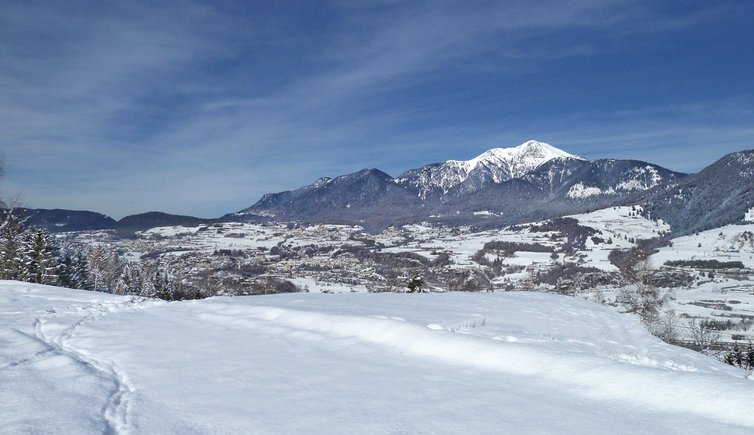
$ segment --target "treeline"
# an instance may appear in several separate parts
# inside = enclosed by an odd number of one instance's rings
[[[665,266],[678,267],[687,267],[705,269],[741,269],[745,268],[744,264],[740,261],[730,261],[724,262],[716,260],[671,260],[664,263]]]
[[[492,241],[484,243],[483,247],[483,251],[496,251],[505,257],[510,257],[519,251],[544,253],[546,252],[551,253],[555,251],[554,246],[548,246],[536,243],[512,242],[508,241]]]
[[[78,289],[98,291],[123,295],[135,295],[172,300],[195,299],[203,297],[202,293],[196,288],[186,285],[168,270],[167,266],[154,266],[123,261],[113,249],[105,246],[86,247],[74,244],[61,244],[45,230],[26,226],[25,219],[13,209],[4,209],[2,225],[0,223],[0,279],[13,280]]]
[[[740,347],[738,343],[735,343],[733,348],[724,353],[722,357],[722,361],[730,365],[741,368],[748,371],[750,374],[754,369],[754,348],[750,342],[747,349]]]

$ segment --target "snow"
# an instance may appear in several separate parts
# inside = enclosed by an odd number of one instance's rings
[[[510,148],[493,148],[470,160],[466,161],[448,161],[458,163],[468,173],[479,166],[509,166],[511,169],[511,178],[519,178],[544,163],[556,158],[570,158],[583,160],[582,158],[568,153],[545,143],[532,140],[530,140],[518,146]],[[505,180],[494,180],[500,182]]]
[[[341,283],[319,281],[311,277],[296,277],[292,278],[288,278],[288,280],[304,291],[310,293],[330,293],[353,292],[367,293],[368,289],[362,285],[352,285]]]
[[[481,211],[477,211],[473,212],[473,215],[478,216],[486,216],[484,217],[498,216],[503,215],[500,213],[487,210],[479,210]]]
[[[593,212],[569,216],[578,220],[580,225],[587,226],[599,231],[600,238],[613,240],[611,244],[601,244],[597,246],[593,245],[590,239],[587,243],[588,251],[582,251],[587,265],[607,271],[617,271],[616,267],[610,263],[608,256],[613,249],[627,249],[635,246],[635,241],[641,239],[652,239],[670,231],[670,226],[660,220],[654,221],[641,216],[642,208],[637,206],[631,207],[625,206],[600,209]]]
[[[750,401],[752,385],[739,370],[692,351],[670,346],[647,334],[636,319],[581,299],[537,293],[345,294],[294,294],[166,303],[12,282],[0,282],[0,432],[6,433],[476,433],[751,433],[754,428],[754,406]]]
[[[568,198],[575,199],[581,199],[603,194],[604,193],[601,188],[587,186],[580,182],[571,186],[566,194]],[[609,193],[614,193],[612,192],[606,192]]]
[[[662,182],[662,178],[656,168],[650,165],[648,165],[643,168],[635,168],[630,171],[629,176],[633,175],[633,177],[621,182],[616,186],[616,190],[623,191],[630,191],[647,190],[658,185]],[[644,176],[649,173],[649,180],[645,180]]]
[[[452,188],[462,183],[473,173],[479,170],[485,171],[494,183],[500,183],[513,178],[520,178],[548,161],[558,158],[584,159],[561,150],[546,143],[530,140],[516,147],[506,148],[493,148],[472,159],[464,161],[454,160],[448,160],[437,167],[419,173],[413,183],[421,189],[420,197],[433,188],[438,188],[446,193]],[[400,183],[407,181],[407,177],[395,180]]]
[[[754,223],[754,207],[752,207],[745,213],[744,222],[749,223]]]
[[[649,165],[642,168],[634,168],[627,174],[627,178],[616,185],[603,190],[595,186],[588,186],[580,182],[573,185],[566,194],[570,199],[582,199],[602,194],[613,195],[619,192],[630,192],[650,189],[658,185],[662,182],[662,178],[656,168]]]
[[[648,239],[657,237],[662,233],[670,231],[670,226],[660,219],[655,222],[642,216],[642,208],[637,206],[621,206],[601,209],[587,213],[568,216],[577,219],[580,225],[587,226],[603,232],[603,237],[617,236],[628,237],[638,239]]]
[[[748,268],[754,268],[754,223],[744,225],[730,225],[701,232],[697,234],[672,239],[672,246],[661,248],[659,252],[649,257],[652,267],[658,267],[671,260],[708,260],[713,259],[723,262],[740,261]]]

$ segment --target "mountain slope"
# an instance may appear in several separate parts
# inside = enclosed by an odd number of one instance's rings
[[[591,210],[630,202],[646,190],[665,185],[685,175],[646,162],[627,160],[599,160],[591,161],[571,159],[553,159],[520,178],[515,178],[499,184],[494,184],[467,195],[457,195],[446,202],[447,218],[450,222],[467,222],[482,211],[491,213],[484,218],[485,224],[508,224],[539,220],[561,215],[581,213]]]
[[[153,211],[134,215],[127,216],[118,221],[112,228],[122,231],[127,232],[141,231],[157,227],[168,226],[195,226],[204,223],[212,222],[215,220],[198,218],[190,216],[176,215],[160,212]]]
[[[127,216],[117,221],[105,215],[95,212],[58,209],[36,209],[20,208],[16,211],[22,216],[27,217],[26,224],[30,226],[47,229],[52,232],[60,232],[98,230],[117,230],[125,233],[144,230],[161,226],[194,225],[216,221],[216,219],[205,219],[189,216],[175,215],[159,212],[150,212]]]
[[[671,225],[674,233],[683,234],[719,227],[724,225],[743,222],[746,212],[754,206],[754,149],[729,154],[697,173],[682,179],[663,190],[645,195],[640,199],[646,203],[646,209],[654,216],[662,219]]]
[[[577,202],[604,196],[611,197],[631,195],[649,190],[669,183],[686,175],[650,163],[634,160],[603,159],[590,161],[569,159],[567,160],[555,160],[544,164],[536,170],[524,176],[523,178],[544,188],[549,188],[551,192],[564,199]]]
[[[418,200],[415,192],[395,183],[390,175],[376,169],[371,168],[334,178],[321,178],[314,183],[294,191],[265,195],[259,202],[248,208],[231,215],[225,215],[227,219],[263,217],[273,217],[279,220],[298,220],[340,222],[363,222],[368,226],[372,224],[389,225],[420,213],[422,205]]]
[[[57,232],[93,230],[108,229],[112,228],[116,221],[108,216],[96,212],[86,211],[55,209],[37,209],[21,208],[16,210],[23,216],[27,217],[26,224],[32,226],[40,228],[44,228],[50,231]]]

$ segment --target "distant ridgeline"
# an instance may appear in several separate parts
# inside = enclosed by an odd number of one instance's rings
[[[15,211],[25,218],[25,225],[46,229],[53,232],[61,232],[95,230],[115,230],[126,234],[161,226],[193,226],[216,221],[188,216],[173,215],[159,212],[151,212],[129,216],[117,221],[103,214],[89,211],[82,211],[55,209],[38,209],[20,208]]]
[[[754,151],[744,151],[727,155],[697,174],[689,175],[676,172],[642,161],[609,159],[587,160],[540,142],[530,141],[513,148],[494,148],[469,161],[449,161],[407,171],[395,178],[377,169],[367,169],[334,178],[321,178],[314,183],[296,190],[264,195],[255,205],[224,217],[229,220],[261,221],[269,220],[360,224],[368,229],[379,230],[388,226],[425,221],[451,225],[467,224],[487,228],[546,219],[619,205],[642,205],[643,213],[653,219],[661,219],[670,224],[674,234],[685,234],[744,221],[748,211],[754,207]]]
[[[754,207],[754,150],[729,154],[697,174],[686,175],[643,161],[610,159],[588,160],[533,140],[512,148],[494,148],[469,161],[450,160],[407,171],[395,178],[377,169],[371,168],[332,178],[325,177],[296,190],[267,194],[252,206],[213,220],[155,212],[129,216],[118,221],[98,213],[83,211],[28,209],[30,224],[56,231],[111,229],[126,233],[162,226],[191,225],[221,221],[257,222],[274,221],[310,223],[338,223],[359,225],[370,231],[379,231],[389,226],[421,222],[431,222],[448,225],[474,225],[480,228],[490,228],[519,223],[537,221],[619,205],[640,205],[647,218],[665,220],[675,236],[742,222]]]

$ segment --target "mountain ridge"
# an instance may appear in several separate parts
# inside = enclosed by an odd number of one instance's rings
[[[251,206],[215,219],[206,219],[155,212],[132,215],[116,221],[102,214],[84,211],[29,209],[30,223],[56,231],[111,229],[130,232],[166,225],[192,225],[222,221],[294,221],[304,223],[331,223],[358,224],[371,231],[379,231],[389,226],[427,221],[447,225],[476,225],[482,227],[494,227],[545,219],[619,205],[639,205],[654,218],[662,219],[671,225],[673,233],[682,234],[742,222],[754,207],[754,150],[746,150],[726,155],[695,174],[684,174],[650,163],[637,160],[603,159],[587,160],[538,141],[527,141],[517,147],[491,149],[468,161],[449,160],[409,170],[395,178],[377,168],[368,168],[333,178],[323,177],[310,184],[294,190],[265,194]],[[465,168],[462,172],[443,171],[448,168]],[[511,156],[521,157],[520,161],[511,160]]]
[[[592,207],[613,205],[637,194],[686,176],[650,163],[634,160],[588,160],[535,140],[529,140],[516,147],[491,149],[468,161],[449,160],[409,170],[394,178],[381,171],[379,199],[368,204],[348,200],[376,194],[363,191],[355,181],[367,169],[331,179],[321,179],[295,190],[264,195],[258,203],[224,218],[247,220],[302,220],[312,222],[339,222],[358,223],[367,227],[414,222],[424,220],[455,224],[483,222],[487,224],[506,224],[517,223],[526,216],[547,217],[558,213],[565,214],[582,212]],[[531,208],[535,206],[551,211],[543,214]],[[343,199],[340,203],[325,199],[333,196]],[[387,222],[386,216],[393,216],[393,222]]]

